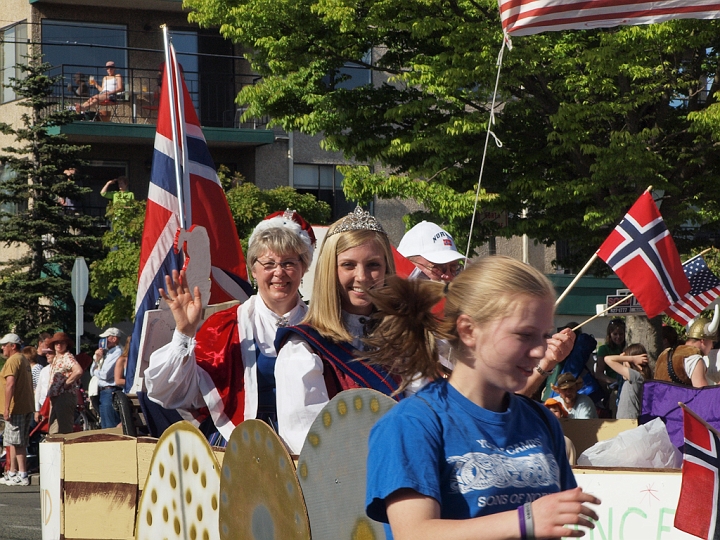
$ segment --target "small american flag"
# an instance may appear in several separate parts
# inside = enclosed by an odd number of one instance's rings
[[[692,289],[679,301],[672,305],[666,310],[666,314],[683,325],[687,325],[720,296],[720,280],[708,267],[703,257],[699,256],[683,264],[683,269]]]

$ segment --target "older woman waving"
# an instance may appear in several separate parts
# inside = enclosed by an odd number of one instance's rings
[[[218,432],[227,440],[235,426],[246,419],[259,418],[274,424],[276,419],[274,369],[276,354],[274,342],[278,327],[300,323],[308,309],[298,294],[300,283],[311,262],[314,239],[311,228],[297,213],[287,211],[273,214],[257,226],[250,238],[247,258],[258,287],[258,293],[241,305],[214,314],[200,328],[202,305],[199,290],[190,291],[182,272],[166,277],[166,288],[160,292],[172,311],[176,326],[172,342],[152,354],[145,378],[150,399],[169,409],[177,409],[183,417],[197,421],[205,420],[200,410],[207,408]]]

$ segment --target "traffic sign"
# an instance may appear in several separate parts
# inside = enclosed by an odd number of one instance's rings
[[[71,275],[71,290],[73,298],[77,305],[83,306],[88,293],[89,287],[89,273],[87,265],[83,257],[78,257],[75,260]]]

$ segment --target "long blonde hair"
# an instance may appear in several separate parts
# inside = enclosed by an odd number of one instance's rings
[[[339,254],[369,242],[373,243],[383,251],[386,265],[386,277],[394,275],[395,269],[391,246],[385,233],[377,231],[360,229],[333,234],[328,234],[324,240],[316,264],[312,296],[308,312],[303,322],[313,327],[326,338],[338,342],[348,342],[354,340],[342,323],[341,312],[341,303],[339,285],[337,274],[337,259]],[[339,220],[329,228],[330,232],[343,220]]]
[[[381,320],[378,326],[366,341],[374,350],[367,355],[371,361],[382,365],[403,378],[401,389],[417,376],[434,377],[438,374],[437,338],[447,339],[455,351],[463,348],[456,327],[459,315],[465,314],[479,325],[508,316],[527,296],[554,299],[555,295],[553,287],[544,275],[530,266],[505,256],[491,256],[472,263],[449,284],[424,280],[404,280],[396,277],[386,280],[386,286],[369,292]],[[446,301],[442,320],[431,312],[433,308],[444,296]]]

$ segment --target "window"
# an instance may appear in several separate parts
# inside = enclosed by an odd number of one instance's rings
[[[293,187],[300,193],[309,193],[315,195],[317,199],[328,203],[332,210],[332,220],[334,221],[352,211],[356,205],[346,200],[342,189],[343,175],[337,170],[335,165],[321,165],[295,164],[293,171]]]
[[[83,196],[82,212],[87,215],[99,217],[105,216],[108,200],[100,195],[100,191],[107,181],[122,176],[128,176],[128,166],[126,162],[116,161],[92,161],[78,169],[78,184],[84,187],[90,188],[92,191]],[[130,190],[132,191],[134,187],[131,183]]]
[[[0,30],[0,86],[0,103],[4,103],[15,100],[16,96],[14,90],[5,86],[11,83],[10,78],[20,78],[22,73],[18,65],[27,63],[28,46],[27,43],[27,25],[24,22],[13,25]]]
[[[115,61],[118,73],[126,79],[128,75],[124,68],[128,68],[127,49],[127,31],[125,25],[98,24],[42,19],[42,46],[43,60],[53,66],[52,75],[62,75],[64,79],[60,88],[64,88],[70,82],[74,73],[81,73],[86,76],[93,76],[100,82],[105,75],[105,65],[107,61]]]
[[[21,210],[25,210],[27,207],[27,202],[23,203],[22,207],[16,203],[11,203],[9,202],[0,204],[0,211],[10,214],[18,214]],[[0,186],[2,186],[6,181],[15,179],[17,173],[7,166],[0,165]]]
[[[371,69],[357,63],[351,62],[347,62],[342,68],[327,75],[323,79],[328,86],[349,90],[372,83],[372,74]],[[372,55],[370,50],[362,57],[361,62],[366,65],[372,64]]]

